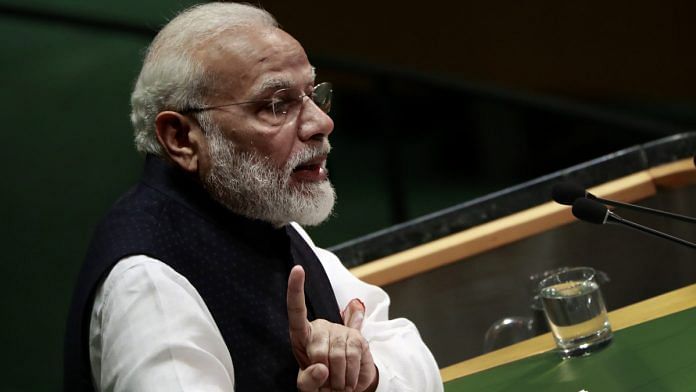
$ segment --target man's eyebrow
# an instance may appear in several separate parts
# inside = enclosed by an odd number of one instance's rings
[[[277,78],[273,78],[264,81],[255,91],[252,96],[255,97],[259,97],[269,93],[272,93],[280,89],[289,88],[293,87],[293,83],[287,79]],[[315,67],[311,67],[311,82],[308,84],[313,84],[316,77]]]
[[[258,97],[270,92],[272,93],[280,89],[292,87],[292,83],[288,80],[275,78],[276,79],[269,79],[265,81],[255,90],[254,97]]]

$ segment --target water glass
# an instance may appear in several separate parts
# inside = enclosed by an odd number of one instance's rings
[[[539,293],[548,322],[560,353],[563,358],[568,358],[587,355],[608,345],[613,337],[602,295],[599,287],[597,273],[593,268],[585,267],[575,267],[562,270],[547,277],[539,283]]]

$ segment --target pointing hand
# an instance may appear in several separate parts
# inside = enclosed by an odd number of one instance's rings
[[[305,302],[304,289],[305,273],[301,266],[295,266],[291,271],[288,283],[287,300],[290,340],[294,355],[300,366],[297,381],[297,387],[301,392],[328,391],[342,391],[355,392],[374,391],[378,382],[378,373],[367,342],[360,332],[364,315],[364,305],[357,299],[351,301],[343,312],[344,325],[336,324],[320,319],[308,322]]]

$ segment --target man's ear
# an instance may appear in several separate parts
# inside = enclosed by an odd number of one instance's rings
[[[165,111],[158,114],[155,121],[157,139],[170,159],[177,164],[183,169],[189,172],[197,172],[200,168],[201,158],[205,159],[206,149],[205,138],[202,130],[198,124],[190,118],[174,111]]]

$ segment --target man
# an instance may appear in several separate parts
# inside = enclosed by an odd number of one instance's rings
[[[298,224],[315,225],[329,217],[335,199],[325,166],[333,124],[327,114],[332,99],[329,84],[315,85],[315,73],[299,43],[279,28],[271,15],[252,6],[230,3],[211,3],[187,10],[162,29],[149,48],[132,97],[132,118],[137,149],[148,154],[142,181],[118,201],[98,227],[81,273],[68,322],[65,383],[67,390],[130,391],[312,391],[441,391],[438,367],[414,326],[405,319],[388,320],[389,297],[382,290],[355,279],[333,254],[316,247]]]

